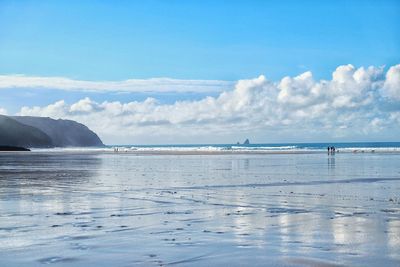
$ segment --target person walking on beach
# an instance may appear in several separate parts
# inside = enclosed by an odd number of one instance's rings
[[[327,149],[329,155],[330,153],[330,147],[328,145]]]

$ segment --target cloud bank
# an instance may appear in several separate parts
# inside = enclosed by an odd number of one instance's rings
[[[295,77],[285,77],[278,82],[269,81],[262,75],[254,79],[239,80],[232,90],[225,90],[216,97],[208,97],[194,101],[178,101],[172,104],[161,104],[153,97],[140,102],[96,102],[87,97],[75,103],[69,104],[62,100],[44,107],[23,107],[18,115],[48,116],[55,118],[66,118],[76,120],[87,125],[101,136],[106,143],[124,143],[128,144],[149,143],[202,143],[207,142],[232,143],[246,136],[266,142],[340,140],[369,140],[375,138],[394,138],[400,134],[400,65],[390,67],[386,74],[383,67],[356,68],[351,65],[342,65],[334,71],[330,80],[315,81],[311,72],[306,72]]]
[[[211,80],[185,80],[166,78],[138,79],[130,79],[122,81],[87,81],[77,80],[61,77],[41,77],[18,75],[0,75],[0,89],[19,88],[23,89],[28,88],[40,88],[60,90],[84,91],[105,92],[195,92],[199,93],[218,92],[231,88],[234,83],[229,81]]]

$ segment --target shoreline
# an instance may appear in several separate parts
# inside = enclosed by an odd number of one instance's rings
[[[285,150],[281,151],[277,150],[129,150],[113,151],[107,150],[63,149],[45,150],[33,149],[30,151],[0,151],[0,154],[5,154],[14,153],[23,154],[27,153],[32,154],[104,154],[127,155],[135,155],[139,156],[144,155],[215,155],[299,155],[322,154],[333,156],[343,154],[400,154],[400,150],[371,150],[367,151],[363,150],[350,150],[340,151],[332,154],[328,154],[327,151],[317,150]]]

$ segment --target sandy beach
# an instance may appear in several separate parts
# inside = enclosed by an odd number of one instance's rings
[[[400,267],[400,27],[400,0],[276,1],[249,0],[245,1],[196,1],[164,0],[138,1],[0,0],[0,267],[150,267],[154,266],[225,267]]]
[[[400,153],[338,153],[334,156],[323,153],[203,153],[130,152],[126,153],[94,152],[87,153],[69,152],[55,152],[11,153],[0,153],[0,261],[0,266],[39,266],[49,264],[53,266],[227,266],[400,266]]]

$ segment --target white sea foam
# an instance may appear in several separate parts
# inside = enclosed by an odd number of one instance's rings
[[[293,145],[271,146],[242,146],[238,145],[230,146],[207,145],[191,146],[186,146],[172,145],[170,146],[117,146],[95,147],[78,147],[56,148],[35,148],[31,151],[38,152],[139,152],[137,153],[144,152],[233,152],[231,153],[240,152],[286,152],[326,152],[326,147],[304,147]],[[336,148],[336,153],[381,153],[400,152],[400,147],[347,147],[343,148]]]
[[[257,150],[269,150],[267,151],[273,150],[271,151],[278,150],[278,151],[285,150],[294,150],[299,148],[296,146],[256,146],[252,147],[238,146],[231,146],[232,150],[250,150],[248,151]]]
[[[229,147],[206,146],[158,146],[150,147],[131,147],[127,150],[134,151],[220,151],[229,150]],[[123,147],[116,147],[120,150],[121,149],[123,150],[127,148]]]
[[[108,147],[63,147],[56,147],[54,148],[31,148],[31,151],[36,152],[112,152],[114,148]]]
[[[340,153],[341,152],[345,152],[360,153],[365,153],[384,152],[400,152],[400,147],[377,147],[373,148],[369,147],[350,147],[346,148],[342,148],[338,149]]]

